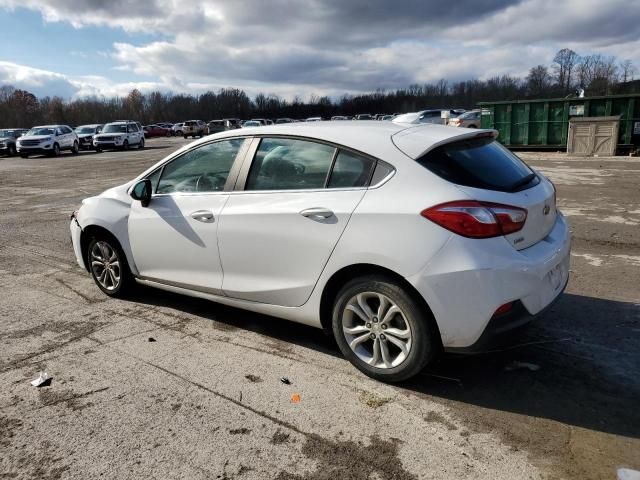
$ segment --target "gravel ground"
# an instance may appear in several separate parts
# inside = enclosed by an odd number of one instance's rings
[[[125,181],[184,143],[182,139],[151,140],[144,151],[92,153],[54,158],[0,159],[0,478],[363,479],[539,479],[543,478],[612,479],[618,467],[640,468],[640,159],[623,158],[572,159],[557,153],[519,153],[523,158],[549,176],[557,185],[559,202],[573,229],[572,276],[565,296],[510,349],[471,357],[446,355],[411,382],[395,387],[368,380],[342,359],[334,343],[318,330],[165,292],[143,289],[130,301],[110,300],[99,292],[86,272],[76,265],[70,245],[67,217],[83,198]],[[50,385],[37,390],[28,383],[43,369],[54,378]],[[292,384],[279,381],[285,375]]]

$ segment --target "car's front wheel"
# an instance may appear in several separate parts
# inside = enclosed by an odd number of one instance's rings
[[[433,325],[429,312],[406,291],[400,283],[383,276],[366,276],[351,280],[339,292],[334,303],[332,324],[334,336],[343,355],[360,370],[367,375],[378,380],[389,382],[397,382],[408,379],[421,371],[438,352],[439,339],[437,330]]]
[[[79,153],[79,145],[77,141],[74,141],[71,151],[73,155],[75,155]]]
[[[117,242],[107,235],[99,235],[91,239],[88,246],[87,253],[87,260],[92,277],[99,288],[106,294],[113,297],[124,297],[131,289],[134,283],[134,280],[130,272],[124,253]]]
[[[141,139],[138,145],[138,149],[144,149],[145,145],[145,140],[143,139]]]

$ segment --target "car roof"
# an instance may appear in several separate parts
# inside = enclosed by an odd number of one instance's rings
[[[496,136],[497,132],[490,130],[457,128],[432,124],[422,124],[418,125],[387,122],[380,122],[373,120],[346,122],[337,121],[288,123],[262,126],[254,130],[250,128],[223,132],[201,139],[197,143],[204,143],[214,138],[221,138],[256,134],[260,136],[271,135],[306,137],[348,147],[379,158],[383,158],[387,155],[397,155],[398,149],[412,159],[418,158],[431,149],[441,144],[460,139],[477,136],[481,134]]]
[[[90,127],[96,127],[104,125],[102,124],[83,124],[85,125],[80,125],[75,128]]]
[[[52,124],[50,125],[43,125],[31,127],[32,128],[55,128],[63,126],[67,126],[68,125],[60,124]]]

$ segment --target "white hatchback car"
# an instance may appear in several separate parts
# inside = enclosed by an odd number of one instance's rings
[[[318,327],[331,331],[344,355],[365,374],[386,381],[401,381],[417,373],[442,349],[464,352],[482,349],[491,340],[528,322],[552,303],[566,287],[569,269],[570,237],[566,221],[557,210],[553,184],[495,141],[495,131],[450,128],[436,125],[411,126],[385,122],[320,122],[288,124],[223,132],[185,146],[125,184],[83,201],[81,208],[73,214],[70,226],[77,262],[91,273],[98,287],[109,296],[123,296],[136,282]]]

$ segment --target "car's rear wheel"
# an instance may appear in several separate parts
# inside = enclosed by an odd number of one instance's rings
[[[439,342],[438,333],[428,312],[398,282],[383,276],[366,276],[351,280],[339,291],[334,304],[332,328],[338,345],[344,356],[357,368],[367,375],[378,380],[389,382],[397,382],[408,379],[420,372],[437,353]]]
[[[60,155],[60,148],[58,144],[56,142],[53,146],[52,154],[55,158],[56,157]]]
[[[9,145],[8,148],[8,156],[11,156],[9,157],[16,155],[16,147],[13,145]]]
[[[95,236],[90,240],[87,251],[87,260],[92,277],[99,288],[106,294],[113,297],[123,297],[129,293],[135,281],[130,272],[124,253],[117,242],[108,235],[104,234]]]
[[[141,139],[138,146],[139,149],[144,149],[145,145],[145,140],[143,139]]]
[[[129,144],[128,140],[124,140],[123,144],[123,148],[124,150],[128,150],[129,148]]]
[[[72,148],[72,154],[76,155],[77,154],[79,153],[79,145],[77,141],[74,141]]]

